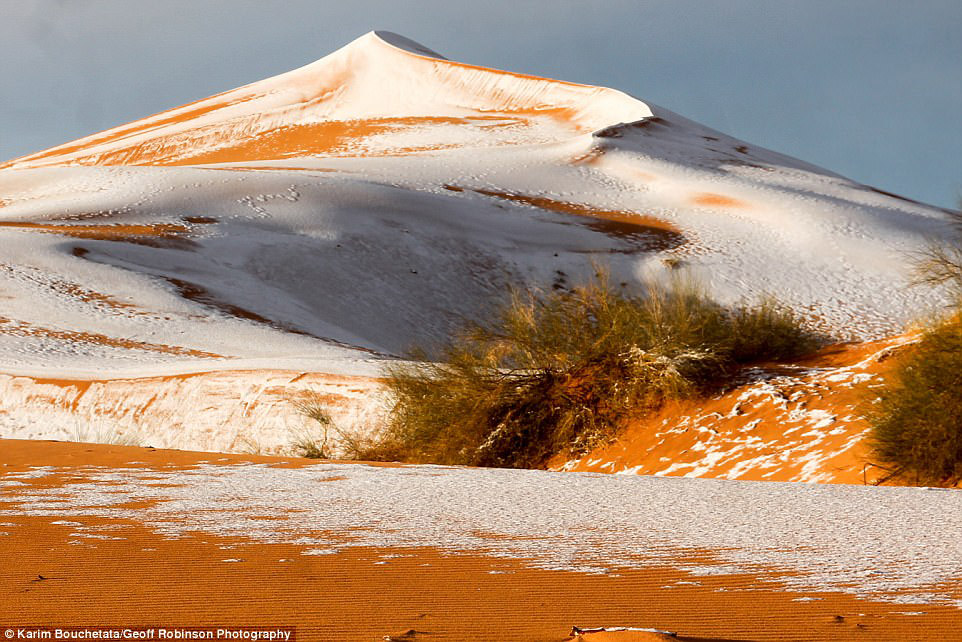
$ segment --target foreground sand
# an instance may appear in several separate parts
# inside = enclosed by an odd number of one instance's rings
[[[91,506],[90,494],[71,495],[71,487],[90,479],[90,472],[129,474],[132,466],[153,475],[158,486],[169,472],[263,464],[258,470],[313,467],[312,461],[65,443],[1,440],[0,449],[1,507],[0,559],[15,561],[0,572],[0,622],[10,625],[218,625],[297,626],[299,639],[375,639],[417,631],[401,639],[564,640],[575,626],[634,626],[674,631],[691,639],[764,640],[879,640],[950,639],[962,626],[962,611],[952,606],[884,603],[835,592],[788,591],[776,573],[692,575],[682,569],[714,553],[690,551],[683,558],[659,560],[655,565],[596,574],[534,568],[525,560],[448,549],[442,534],[435,546],[399,547],[345,546],[320,555],[305,554],[313,545],[220,534],[212,526],[176,533],[147,510],[150,503],[124,495],[113,514]],[[644,639],[637,634],[621,633],[584,639]],[[46,489],[57,492],[40,502],[30,495]],[[326,538],[350,540],[351,532],[325,533]],[[57,467],[40,476],[38,466]],[[956,586],[941,588],[958,597]],[[249,517],[264,517],[252,508]]]

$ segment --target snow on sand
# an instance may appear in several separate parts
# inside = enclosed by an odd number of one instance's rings
[[[955,535],[962,527],[962,494],[945,490],[613,476],[584,473],[449,468],[433,466],[375,467],[356,464],[323,464],[285,469],[264,464],[229,465],[202,464],[187,470],[91,467],[71,469],[63,482],[32,487],[59,472],[52,466],[5,474],[0,517],[30,515],[66,520],[90,518],[133,519],[161,534],[174,538],[198,531],[230,537],[301,545],[303,554],[328,554],[356,546],[398,548],[439,547],[448,551],[524,560],[531,567],[603,574],[660,564],[696,553],[706,554],[684,566],[691,575],[749,573],[776,578],[791,590],[840,592],[909,604],[955,604],[951,583],[960,580],[962,544]]]

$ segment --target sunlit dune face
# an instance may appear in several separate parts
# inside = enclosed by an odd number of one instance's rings
[[[578,124],[577,112],[573,109],[561,107],[554,107],[546,105],[542,105],[528,108],[520,108],[514,109],[504,112],[505,115],[518,117],[523,122],[538,119],[549,119],[555,122],[567,124],[572,127],[576,133],[588,133],[593,127]]]
[[[657,180],[657,176],[638,170],[631,169],[631,176],[636,179],[645,183],[652,182]]]
[[[336,55],[287,74],[213,96],[53,148],[0,164],[0,168],[69,165],[192,165],[240,163],[310,156],[339,155],[372,156],[397,155],[464,147],[541,144],[595,131],[613,121],[631,121],[651,114],[643,103],[623,96],[612,98],[611,90],[422,56],[372,41],[346,47],[343,56]]]
[[[526,137],[523,132],[534,125],[534,118],[564,120],[560,110],[533,113],[529,119],[525,114],[480,115],[469,117],[417,117],[338,120],[286,126],[261,133],[239,141],[232,141],[223,146],[212,145],[210,150],[200,154],[186,154],[176,139],[165,145],[173,152],[166,158],[165,150],[157,151],[145,147],[142,154],[136,148],[98,157],[95,164],[193,165],[278,160],[310,156],[373,156],[406,154],[459,147],[457,143],[445,142],[444,136],[434,136],[431,131],[443,128],[460,128],[494,132],[511,128],[517,129],[519,142],[524,142]],[[407,132],[416,132],[423,143],[413,144],[392,140],[392,136]],[[490,139],[490,144],[511,144],[512,137]],[[191,132],[190,137],[203,136],[203,132]]]
[[[735,198],[720,194],[708,192],[697,194],[690,198],[692,202],[698,205],[739,208],[743,208],[748,206],[748,204]]]
[[[541,124],[552,123],[573,134],[580,133],[571,120],[570,110],[554,108],[520,110],[462,117],[432,116],[338,120],[286,125],[240,137],[231,131],[238,123],[194,128],[105,150],[100,146],[125,137],[115,136],[64,149],[52,150],[31,158],[31,162],[58,164],[57,157],[77,153],[68,163],[84,165],[142,165],[175,166],[235,163],[289,159],[314,156],[378,156],[408,154],[460,147],[457,135],[452,141],[453,128],[462,128],[469,139],[491,146],[527,143],[540,138],[530,133]],[[414,138],[402,135],[409,131],[418,135]]]
[[[324,394],[313,391],[302,390],[296,394],[292,394],[292,403],[298,404],[305,408],[313,406],[319,406],[329,408],[343,405],[345,400],[342,396],[330,393]],[[276,391],[284,395],[283,387]]]
[[[39,326],[26,322],[0,317],[0,334],[26,338],[38,338],[105,347],[132,350],[139,350],[161,354],[202,358],[224,358],[214,353],[177,346],[139,341],[131,339],[119,338],[97,333],[62,330]]]
[[[226,146],[195,155],[179,155],[171,158],[134,156],[131,160],[134,164],[187,165],[260,161],[314,155],[335,155],[348,152],[366,139],[381,135],[403,124],[385,119],[372,120],[332,121],[283,127],[259,134],[245,140],[235,141]],[[111,158],[104,158],[104,164],[112,164]]]
[[[183,123],[220,109],[252,100],[260,96],[250,95],[238,100],[226,102],[216,102],[184,111],[179,111],[195,104],[205,103],[211,99],[206,98],[184,106],[175,110],[169,115],[163,118],[139,120],[105,132],[90,139],[84,139],[76,144],[52,148],[32,156],[32,160],[39,160],[71,154],[84,149],[115,142],[151,130],[170,125]]]
[[[295,171],[309,173],[334,173],[336,172],[345,174],[352,173],[344,169],[336,169],[321,167],[313,167],[302,165],[285,163],[281,165],[276,164],[268,165],[232,165],[225,167],[218,167],[204,168],[210,171],[223,171],[232,172],[237,171],[254,172],[277,171]]]

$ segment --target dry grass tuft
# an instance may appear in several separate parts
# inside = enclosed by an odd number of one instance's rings
[[[920,285],[937,286],[943,286],[947,288],[957,303],[957,307],[962,308],[962,211],[953,215],[953,224],[957,233],[955,239],[950,243],[931,242],[926,250],[916,257],[915,282]]]
[[[294,431],[291,446],[294,455],[307,458],[320,459],[347,459],[356,460],[371,459],[373,455],[373,443],[364,430],[353,427],[344,427],[335,422],[328,409],[328,403],[320,393],[310,390],[291,402],[299,414],[311,421],[309,427]]]

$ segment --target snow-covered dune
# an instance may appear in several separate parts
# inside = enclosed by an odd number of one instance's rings
[[[382,360],[441,340],[466,318],[477,318],[513,284],[566,288],[604,263],[627,289],[686,268],[725,303],[769,293],[802,312],[819,328],[840,338],[874,338],[895,334],[932,304],[932,294],[909,286],[911,254],[948,232],[946,212],[883,193],[794,159],[740,141],[615,90],[497,71],[451,61],[396,34],[375,31],[300,69],[0,165],[0,373],[73,380],[131,378],[215,370],[256,371],[266,369],[375,377]]]
[[[265,160],[324,154],[343,155],[392,153],[463,145],[486,146],[552,141],[591,131],[616,123],[635,121],[653,115],[647,105],[618,91],[498,71],[453,62],[401,36],[387,32],[370,32],[334,53],[301,68],[1,165],[17,169],[67,164],[128,165],[174,165]]]

